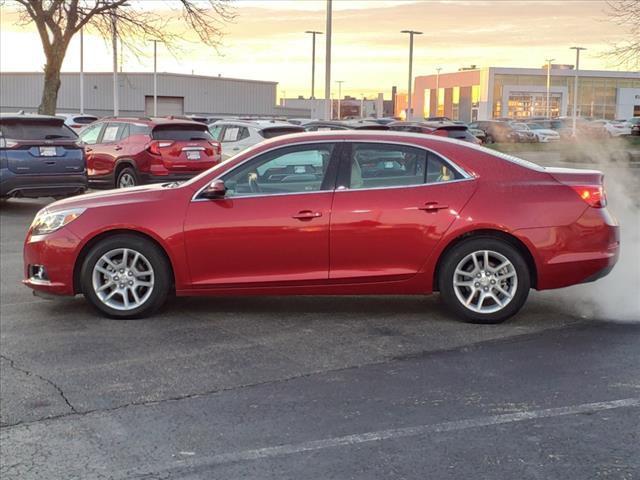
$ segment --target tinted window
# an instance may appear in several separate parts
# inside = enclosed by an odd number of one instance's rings
[[[421,149],[406,146],[356,143],[351,146],[351,166],[350,189],[357,189],[393,187],[407,186],[441,182],[461,178],[461,175],[449,167],[445,161],[436,155]]]
[[[132,123],[134,124],[129,124],[129,135],[149,135],[152,129],[148,126],[143,124],[138,124]]]
[[[10,121],[3,122],[0,126],[2,134],[5,138],[20,140],[35,140],[58,139],[76,139],[77,135],[61,121],[20,121],[16,122]]]
[[[447,131],[448,137],[460,140],[469,141],[475,141],[476,137],[471,134],[467,129],[453,129]]]
[[[323,183],[333,149],[335,144],[319,144],[294,147],[288,147],[264,154],[233,171],[223,179],[228,189],[227,196],[234,197],[253,195],[263,195],[289,193],[298,193],[320,191]]]
[[[161,125],[154,127],[152,134],[152,138],[156,140],[188,141],[207,140],[213,140],[206,126],[202,124],[202,128],[196,125],[175,125],[169,124],[167,125]]]
[[[87,125],[92,123],[96,121],[98,117],[86,116],[81,116],[77,117],[73,117],[73,123],[78,124]]]
[[[97,143],[99,135],[103,125],[102,123],[85,128],[80,135],[80,138],[85,144],[92,145]]]

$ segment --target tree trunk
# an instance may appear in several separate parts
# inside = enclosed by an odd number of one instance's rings
[[[64,53],[60,54],[57,52],[52,52],[47,55],[47,62],[45,66],[44,77],[44,84],[41,102],[37,113],[48,115],[55,115],[56,111],[58,92],[61,84],[60,77],[61,68],[64,57]]]

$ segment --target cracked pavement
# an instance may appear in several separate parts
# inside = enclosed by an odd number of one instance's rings
[[[21,284],[23,234],[33,215],[46,201],[9,201],[0,212],[0,405],[0,478],[84,478],[424,478],[426,472],[437,478],[509,478],[639,478],[640,410],[632,407],[359,444],[254,460],[215,464],[216,455],[326,439],[344,435],[606,401],[640,397],[640,325],[583,320],[552,295],[534,293],[520,316],[508,323],[491,327],[459,323],[449,316],[436,297],[258,298],[176,299],[155,318],[136,321],[112,321],[97,317],[81,298],[46,301],[33,297]]]

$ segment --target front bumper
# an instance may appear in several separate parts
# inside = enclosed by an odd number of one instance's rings
[[[65,227],[48,235],[32,236],[28,234],[23,251],[24,275],[23,284],[36,291],[54,295],[74,295],[74,267],[80,247],[80,240],[70,231]],[[46,269],[47,279],[38,279],[30,276],[30,265],[43,265]]]

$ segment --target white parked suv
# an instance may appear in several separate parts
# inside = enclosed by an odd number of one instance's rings
[[[556,141],[560,141],[560,134],[556,131],[552,129],[546,128],[544,126],[537,123],[527,123],[528,128],[537,136],[538,142],[545,143]]]
[[[302,127],[284,122],[269,120],[220,120],[208,126],[209,130],[214,139],[222,143],[222,159],[223,161],[237,154],[250,147],[267,139],[282,135],[304,132]]]

